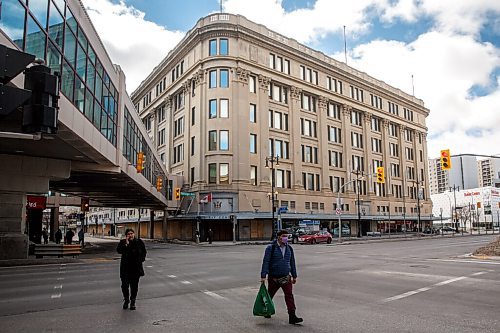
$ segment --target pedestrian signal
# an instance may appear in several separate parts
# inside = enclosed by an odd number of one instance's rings
[[[180,188],[175,188],[175,200],[180,200],[181,196],[181,193]]]
[[[377,167],[376,171],[376,175],[377,179],[376,178],[377,183],[381,184],[385,183],[385,174],[384,167]]]
[[[144,169],[145,167],[145,163],[146,161],[144,153],[141,151],[137,153],[137,162],[136,167],[137,173],[141,173]]]
[[[161,191],[161,190],[163,186],[163,178],[161,177],[157,177],[156,183],[156,187],[157,191]]]
[[[440,160],[441,164],[441,169],[444,170],[450,170],[451,168],[451,160],[449,148],[445,150],[441,150]]]

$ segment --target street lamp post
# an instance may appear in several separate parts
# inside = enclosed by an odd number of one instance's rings
[[[271,240],[274,240],[276,238],[276,234],[277,230],[276,231],[275,210],[275,189],[274,191],[275,183],[275,173],[274,168],[275,166],[279,166],[279,156],[274,156],[276,157],[270,156],[272,157],[266,157],[265,162],[266,162],[265,166],[271,170],[271,199],[272,221],[272,235]]]
[[[357,238],[361,237],[361,218],[360,201],[361,181],[363,178],[363,172],[358,169],[359,170],[357,170],[353,172],[356,176],[356,180],[355,178],[357,189]]]
[[[358,178],[351,180],[339,187],[337,191],[337,208],[340,208],[341,204],[340,197],[340,193],[342,192],[343,188],[352,183],[358,180]],[[341,242],[341,235],[342,231],[341,222],[341,214],[338,214],[339,235],[339,242]],[[363,177],[359,178],[362,179]],[[359,194],[358,197],[359,199]]]
[[[458,223],[456,215],[456,191],[460,191],[460,187],[459,186],[455,186],[455,183],[452,188],[450,186],[450,193],[453,188],[454,197],[454,216],[453,221],[455,225],[455,229],[458,234]]]

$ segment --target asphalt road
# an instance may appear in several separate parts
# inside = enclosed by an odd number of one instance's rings
[[[462,256],[493,239],[493,236],[477,236],[343,245],[294,245],[298,265],[299,279],[294,288],[298,315],[304,318],[303,326],[289,326],[282,291],[275,298],[277,314],[270,319],[252,316],[252,308],[259,285],[259,273],[264,246],[250,245],[207,247],[165,244],[148,244],[149,254],[145,264],[146,276],[141,281],[136,311],[122,310],[118,275],[119,260],[108,254],[107,259],[95,258],[84,263],[0,268],[0,332],[7,332],[280,332],[306,331],[319,332],[500,332],[500,261],[476,260]]]

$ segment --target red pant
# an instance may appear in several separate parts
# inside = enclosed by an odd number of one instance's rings
[[[296,306],[295,308],[294,298],[293,294],[292,289],[293,284],[289,281],[289,282],[283,285],[281,285],[272,278],[268,278],[268,291],[272,299],[276,293],[280,288],[283,290],[284,294],[285,301],[287,308],[289,314],[295,314]]]

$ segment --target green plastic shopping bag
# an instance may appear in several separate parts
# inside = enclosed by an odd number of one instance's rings
[[[264,283],[261,283],[261,286],[257,295],[254,305],[253,310],[253,314],[256,316],[269,316],[275,314],[275,307],[273,302]]]

